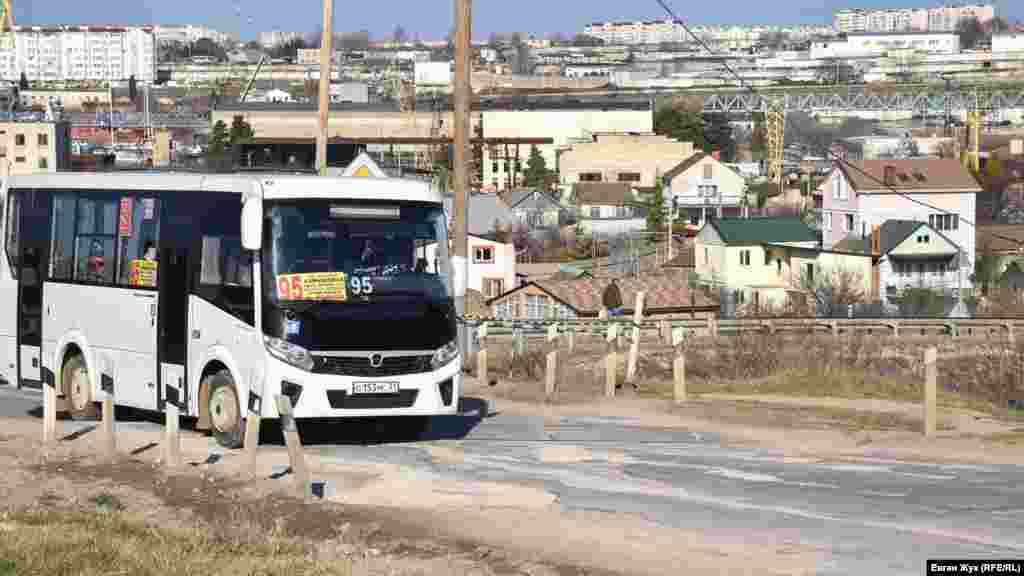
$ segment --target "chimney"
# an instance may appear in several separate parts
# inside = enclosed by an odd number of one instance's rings
[[[874,226],[872,229],[871,247],[871,251],[872,255],[876,256],[880,256],[880,226]]]
[[[889,186],[894,186],[896,182],[896,167],[891,165],[886,165],[884,168],[884,185]]]

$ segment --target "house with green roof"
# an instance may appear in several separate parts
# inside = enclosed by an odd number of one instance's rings
[[[809,285],[818,285],[825,281],[855,282],[868,301],[876,297],[873,280],[875,272],[873,254],[863,252],[822,249],[816,232],[797,217],[768,217],[762,218],[708,220],[700,230],[694,241],[694,257],[695,271],[701,282],[707,286],[725,290],[738,310],[778,308],[794,303],[794,299],[806,300]]]

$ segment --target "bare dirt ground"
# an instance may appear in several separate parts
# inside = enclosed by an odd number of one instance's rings
[[[39,420],[0,419],[0,461],[0,541],[19,533],[0,547],[0,560],[14,561],[15,574],[101,574],[116,565],[133,573],[160,573],[159,566],[174,566],[174,557],[222,547],[218,557],[197,559],[188,565],[212,574],[252,574],[253,564],[243,558],[257,558],[265,574],[287,573],[282,567],[303,566],[297,573],[374,575],[409,574],[467,575],[512,574],[546,575],[671,574],[680,566],[711,573],[754,574],[753,566],[772,566],[777,574],[813,573],[823,552],[799,543],[798,535],[770,531],[684,530],[665,527],[635,515],[560,510],[556,498],[539,486],[449,480],[423,476],[397,465],[329,462],[310,454],[307,459],[314,478],[333,482],[338,492],[333,498],[304,503],[289,496],[292,478],[270,479],[288,463],[285,450],[262,450],[256,470],[246,470],[242,453],[223,453],[215,465],[203,463],[211,454],[211,440],[194,433],[183,433],[183,454],[188,465],[169,473],[160,464],[159,433],[135,429],[118,431],[120,457],[111,462],[98,457],[98,440],[92,432],[45,449],[39,444]],[[94,536],[72,539],[80,565],[54,557],[72,557],[54,531],[74,528]],[[127,548],[96,540],[96,531],[146,536]],[[458,450],[434,446],[430,452],[437,461],[459,457]],[[572,455],[549,453],[551,461],[573,461]]]

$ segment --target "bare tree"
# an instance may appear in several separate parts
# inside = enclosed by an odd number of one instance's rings
[[[832,318],[848,316],[850,305],[855,307],[865,303],[864,277],[861,273],[845,269],[827,270],[816,264],[808,264],[802,267],[791,281],[797,293],[790,297],[790,305],[793,313]]]

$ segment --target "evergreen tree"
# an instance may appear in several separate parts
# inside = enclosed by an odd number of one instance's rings
[[[533,145],[531,147],[524,175],[524,182],[527,187],[545,189],[546,181],[549,171],[546,165],[546,161],[537,146]]]
[[[233,119],[229,134],[229,145],[233,147],[238,144],[250,143],[254,135],[251,125],[245,121],[242,115],[235,115]]]
[[[225,154],[230,144],[230,137],[227,126],[223,121],[219,121],[213,126],[209,141],[209,152],[211,156],[219,156]]]
[[[664,224],[666,219],[665,198],[661,178],[657,178],[657,181],[654,190],[649,196],[647,200],[647,226],[649,231],[657,233]]]

